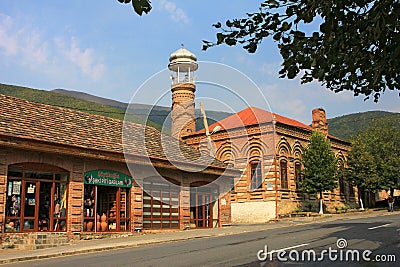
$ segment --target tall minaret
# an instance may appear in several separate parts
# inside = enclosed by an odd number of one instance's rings
[[[173,137],[181,140],[183,136],[194,133],[196,129],[195,120],[195,105],[194,100],[196,87],[194,83],[194,73],[198,68],[197,59],[195,55],[186,49],[182,46],[182,47],[170,55],[168,68],[172,72],[171,77],[172,82],[171,86],[172,96],[172,108],[171,112],[172,126],[171,132]]]

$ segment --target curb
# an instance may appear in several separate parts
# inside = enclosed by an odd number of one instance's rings
[[[341,220],[344,217],[348,217],[354,215],[362,215],[359,217],[366,218],[387,215],[387,212],[362,212],[360,213],[352,213],[333,215],[335,214],[328,214],[324,216],[310,217],[304,217],[281,219],[277,222],[291,222],[296,224],[283,225],[271,224],[267,228],[252,231],[247,230],[234,232],[207,234],[189,237],[180,237],[168,240],[159,240],[141,241],[133,243],[123,244],[105,245],[101,247],[96,247],[85,249],[86,248],[80,249],[78,248],[75,250],[63,252],[54,252],[47,254],[27,256],[18,257],[6,259],[0,259],[0,265],[5,264],[28,261],[61,257],[105,251],[109,251],[115,249],[119,249],[130,248],[147,245],[161,244],[171,242],[175,242],[205,238],[226,236],[246,233],[251,232],[257,232],[279,228],[284,228],[302,225],[304,224],[321,223],[329,221]],[[393,214],[399,214],[400,212],[394,212]],[[353,220],[358,218],[349,218]],[[58,247],[61,249],[64,247]],[[300,219],[302,220],[295,220]]]

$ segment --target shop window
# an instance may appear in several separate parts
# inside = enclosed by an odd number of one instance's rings
[[[280,163],[280,168],[281,184],[281,188],[284,189],[288,189],[288,185],[287,168],[287,161],[285,160],[281,160]]]
[[[255,161],[250,163],[250,175],[251,179],[250,190],[254,190],[262,187],[262,176],[261,161]]]
[[[6,202],[6,217],[5,232],[46,231],[66,231],[67,205],[67,189],[68,173],[60,168],[44,164],[26,163],[9,166],[7,181]]]
[[[179,187],[174,184],[163,181],[153,180],[149,178],[144,181],[143,204],[143,227],[146,229],[175,229],[179,228]]]
[[[130,207],[130,200],[129,196],[132,183],[132,178],[124,174],[115,171],[107,170],[96,170],[94,171],[85,172],[84,185],[84,200],[83,209],[84,219],[83,230],[90,232],[130,231],[130,215],[129,211]]]

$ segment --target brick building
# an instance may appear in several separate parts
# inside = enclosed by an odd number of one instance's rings
[[[326,134],[340,163],[345,165],[347,152],[350,147],[349,143],[328,134],[328,128],[325,111],[320,108],[312,111],[312,127],[295,120],[254,107],[250,107],[231,116],[213,124],[208,128],[213,129],[217,126],[222,127],[219,131],[210,136],[215,146],[215,157],[225,163],[232,164],[236,168],[242,170],[242,175],[235,178],[230,194],[232,222],[250,223],[267,221],[292,212],[300,207],[304,210],[316,209],[317,204],[317,196],[300,193],[296,185],[300,178],[301,165],[300,158],[304,149],[308,144],[312,129],[318,130]],[[324,203],[329,211],[334,211],[334,206],[355,205],[357,199],[355,191],[341,178],[338,183],[339,187],[332,192],[324,192]],[[206,150],[205,140],[205,131],[201,130],[192,135],[184,137],[183,140],[189,145]]]

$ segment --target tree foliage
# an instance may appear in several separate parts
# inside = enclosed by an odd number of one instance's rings
[[[338,171],[337,160],[334,153],[331,148],[329,141],[324,134],[314,130],[311,135],[309,146],[304,151],[302,155],[302,163],[304,168],[302,172],[303,178],[302,182],[300,182],[300,189],[305,192],[313,194],[315,193],[319,193],[322,199],[322,193],[327,190],[330,191],[334,190],[337,186],[337,173]]]
[[[149,13],[152,8],[151,6],[151,2],[148,0],[117,0],[121,3],[127,4],[131,3],[135,12],[139,15],[141,16],[144,13]]]
[[[352,148],[348,153],[346,175],[347,180],[353,185],[357,187],[361,191],[377,191],[382,187],[382,183],[379,179],[377,172],[377,163],[374,157],[368,149],[367,145],[364,141],[361,136],[358,136],[352,140]]]
[[[348,155],[348,178],[353,184],[361,187],[361,189],[376,191],[384,189],[393,192],[394,189],[400,189],[400,119],[391,117],[374,121],[366,130],[360,132],[352,142],[352,148]]]
[[[292,79],[301,75],[302,84],[317,80],[334,92],[348,90],[353,92],[355,96],[362,95],[374,97],[374,101],[378,101],[380,94],[386,90],[400,90],[400,78],[399,74],[400,66],[400,2],[396,0],[344,0],[340,1],[322,0],[263,0],[258,12],[248,13],[246,18],[227,20],[224,26],[219,22],[212,25],[219,30],[216,42],[204,41],[203,49],[222,44],[231,46],[240,45],[250,53],[255,53],[263,39],[270,37],[277,42],[283,59],[282,68],[279,73],[281,78],[287,78]],[[319,24],[319,31],[308,33],[310,23]]]

